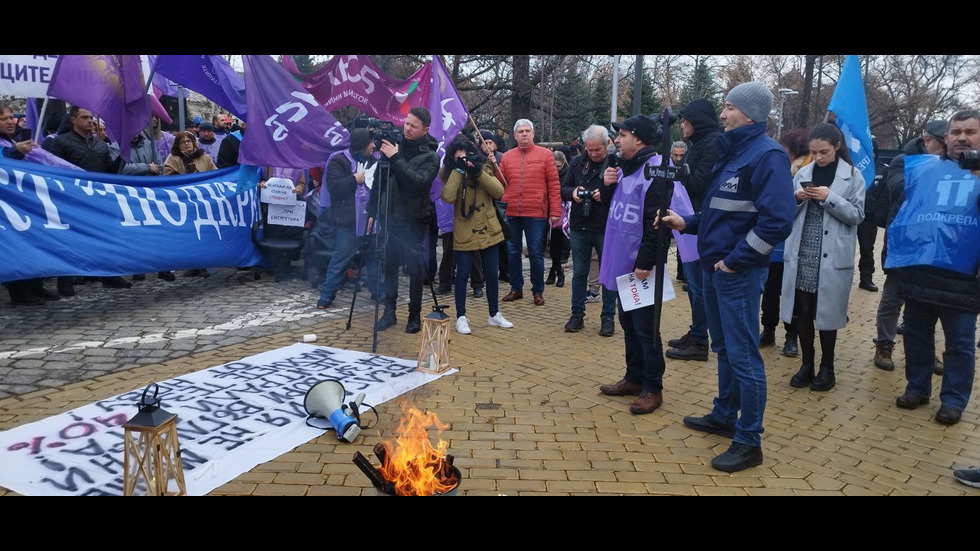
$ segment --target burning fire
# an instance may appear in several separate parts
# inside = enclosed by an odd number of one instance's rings
[[[379,471],[386,480],[394,484],[395,494],[401,496],[429,496],[450,491],[458,485],[459,481],[457,476],[450,474],[451,462],[446,461],[448,443],[440,438],[435,448],[431,445],[427,429],[434,426],[438,431],[437,436],[450,426],[442,423],[434,413],[422,413],[418,409],[403,402],[402,407],[403,414],[396,430],[397,438],[393,446],[390,442],[383,442],[384,451],[382,464]]]

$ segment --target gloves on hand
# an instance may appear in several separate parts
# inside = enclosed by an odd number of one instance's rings
[[[467,170],[466,162],[464,157],[456,157],[454,160],[454,168],[463,171]]]
[[[468,158],[473,165],[472,167],[467,167],[467,171],[468,171],[470,175],[475,176],[479,175],[483,170],[484,158],[479,155],[475,155]]]

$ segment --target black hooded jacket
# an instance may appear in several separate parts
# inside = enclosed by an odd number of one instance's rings
[[[679,115],[690,122],[694,129],[694,134],[689,138],[690,146],[683,160],[688,166],[691,172],[690,176],[682,181],[688,193],[695,212],[699,212],[707,189],[711,181],[713,168],[718,159],[718,155],[715,145],[715,140],[721,133],[717,115],[713,106],[707,99],[699,98],[688,103],[679,111]]]

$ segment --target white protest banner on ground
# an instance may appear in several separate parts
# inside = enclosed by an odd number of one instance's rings
[[[655,292],[654,281],[652,277],[641,279],[637,278],[633,271],[616,278],[620,302],[625,312],[655,304]],[[670,283],[668,273],[664,270],[663,302],[675,298],[672,284]]]
[[[324,434],[324,430],[308,426],[304,399],[311,386],[330,378],[342,383],[348,399],[364,392],[361,425],[374,426],[368,406],[376,406],[455,370],[436,375],[416,371],[417,361],[299,343],[157,383],[161,409],[175,415],[187,495],[203,495],[253,468]],[[123,495],[124,430],[122,425],[135,415],[144,387],[0,433],[0,485],[25,496]]]
[[[27,98],[41,98],[46,97],[50,79],[57,61],[58,56],[12,55],[0,55],[0,95],[6,95]]]
[[[289,205],[279,204],[272,204],[268,205],[267,219],[270,224],[295,227],[301,227],[305,225],[306,211],[306,202],[295,202]]]
[[[268,179],[265,183],[265,187],[261,188],[261,202],[270,204],[291,205],[297,202],[297,195],[293,192],[295,185],[292,181],[286,178],[275,177]]]

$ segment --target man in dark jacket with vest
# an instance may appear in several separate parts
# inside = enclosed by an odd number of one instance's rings
[[[964,152],[980,150],[980,111],[963,109],[952,116],[945,134],[946,154],[940,157],[913,157],[905,159],[905,202],[887,229],[888,251],[885,264],[898,278],[898,294],[905,302],[905,330],[904,334],[906,391],[895,402],[899,408],[912,409],[930,402],[936,343],[936,323],[941,323],[945,336],[944,369],[940,394],[941,404],[934,419],[941,424],[952,425],[959,421],[972,393],[975,370],[976,325],[980,302],[977,275],[980,268],[980,233],[978,229],[978,198],[980,194],[980,163],[962,169],[958,164]]]
[[[679,112],[680,127],[683,137],[691,143],[681,163],[689,165],[690,174],[681,181],[688,193],[694,212],[700,212],[706,191],[711,180],[713,166],[719,157],[714,142],[721,132],[714,106],[707,99],[698,98],[685,105]],[[668,358],[704,361],[708,360],[708,326],[702,293],[703,283],[703,273],[697,260],[689,261],[682,258],[691,311],[691,324],[687,334],[679,338],[668,341],[669,349],[664,353]]]
[[[560,188],[562,201],[572,201],[569,217],[570,248],[573,266],[571,304],[571,316],[565,326],[565,332],[579,332],[584,326],[586,296],[593,248],[601,262],[605,230],[609,209],[608,203],[602,200],[601,192],[604,172],[608,165],[608,149],[610,145],[607,128],[594,124],[581,133],[586,154],[574,156]],[[617,295],[616,290],[603,288],[599,335],[610,336],[614,333],[614,323]]]
[[[717,353],[719,392],[711,412],[703,417],[685,417],[683,421],[688,428],[734,438],[730,449],[710,461],[713,468],[727,472],[736,472],[762,464],[761,436],[767,393],[765,365],[758,348],[760,299],[773,249],[791,234],[796,207],[788,155],[783,147],[766,135],[766,125],[773,101],[772,93],[764,83],[754,81],[738,85],[728,93],[720,119],[726,131],[715,140],[719,156],[700,212],[682,217],[671,211],[661,221],[670,228],[698,235],[698,250],[704,281],[703,290],[712,350]]]
[[[432,117],[425,107],[415,107],[408,112],[403,129],[404,138],[400,144],[393,144],[387,140],[382,140],[380,151],[382,155],[372,190],[368,211],[382,225],[378,229],[384,241],[382,255],[385,284],[385,312],[376,325],[377,330],[383,330],[397,323],[395,311],[398,294],[399,270],[403,264],[409,273],[409,314],[405,332],[418,333],[421,328],[422,281],[426,270],[423,263],[423,242],[434,211],[428,194],[439,169],[438,142],[427,134]],[[385,164],[389,164],[388,175],[385,174]]]

